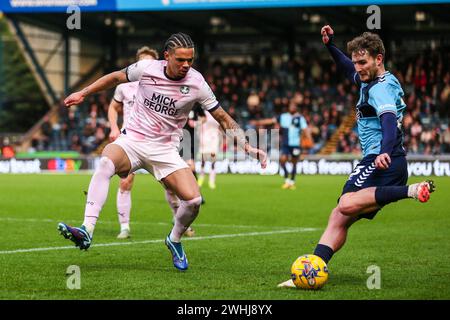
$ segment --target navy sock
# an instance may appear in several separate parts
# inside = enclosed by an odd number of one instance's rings
[[[294,167],[293,168],[291,174],[291,180],[294,181],[295,181],[295,179],[297,172],[296,164],[292,166]]]
[[[287,179],[289,175],[289,173],[286,168],[286,164],[284,163],[285,164],[281,164],[281,168],[283,169],[284,173],[284,178]]]
[[[408,198],[408,186],[380,186],[382,187],[377,187],[375,190],[375,199],[377,203],[381,206],[383,206],[392,202],[395,202],[402,199]]]
[[[324,260],[324,262],[328,264],[329,261],[332,257],[334,253],[333,249],[328,246],[321,244],[317,244],[317,245],[314,251],[314,255],[318,256]]]

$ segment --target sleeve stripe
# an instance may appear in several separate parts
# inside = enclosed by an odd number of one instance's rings
[[[208,112],[212,112],[219,108],[220,107],[220,103],[218,102],[215,106],[207,110]]]
[[[116,97],[112,97],[114,98],[112,99],[118,103],[122,104],[123,102],[124,101],[120,101],[115,98]]]
[[[127,80],[129,83],[130,81],[128,74],[128,68],[130,67],[127,67],[125,71]]]
[[[378,114],[378,118],[379,117],[384,114],[387,113],[391,113],[395,115],[396,117],[397,115],[398,114],[394,111],[390,110],[385,110]]]

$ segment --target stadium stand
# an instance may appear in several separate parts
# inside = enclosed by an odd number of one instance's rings
[[[359,154],[360,149],[355,128],[355,116],[353,111],[357,95],[356,88],[347,81],[339,83],[342,78],[328,58],[313,50],[302,56],[274,66],[269,57],[261,63],[226,63],[216,60],[205,69],[206,77],[221,104],[245,128],[255,128],[254,120],[274,117],[286,111],[288,104],[293,100],[308,122],[314,140],[311,145],[305,141],[306,151],[311,154],[319,153],[328,144],[332,152]],[[388,60],[389,68],[404,85],[405,98],[408,108],[404,118],[405,144],[410,154],[440,154],[450,152],[450,131],[449,127],[450,87],[449,54],[442,50],[427,50],[399,61]],[[61,105],[58,111],[58,120],[51,124],[48,119],[41,126],[42,137],[37,143],[39,150],[73,150],[85,154],[94,153],[108,136],[107,110],[110,96],[103,94],[96,96],[77,108],[69,110]]]

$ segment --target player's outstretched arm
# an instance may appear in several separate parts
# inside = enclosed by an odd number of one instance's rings
[[[67,97],[64,101],[65,105],[68,107],[82,103],[86,97],[90,95],[116,86],[121,83],[128,82],[127,77],[125,71],[115,71],[100,78],[93,83],[86,87],[80,91],[73,93]]]
[[[110,142],[111,141],[115,141],[118,137],[120,134],[120,130],[117,123],[118,119],[118,113],[120,109],[123,105],[124,104],[120,103],[114,99],[112,99],[109,106],[108,111],[108,120],[110,124],[111,131],[109,135]]]
[[[338,69],[345,73],[345,76],[351,81],[358,85],[360,84],[360,80],[359,76],[356,72],[353,62],[339,49],[335,46],[333,42],[334,30],[328,25],[324,25],[321,30],[322,40],[325,45],[329,51],[334,60],[338,67]]]
[[[377,157],[374,162],[377,169],[385,170],[389,168],[391,161],[390,157],[397,139],[397,119],[395,114],[391,112],[386,112],[380,116],[380,120],[382,132],[382,140],[380,153]]]
[[[250,156],[259,160],[263,169],[267,166],[267,156],[265,152],[259,149],[252,147],[246,140],[244,132],[240,127],[226,111],[222,107],[218,107],[217,109],[211,112],[211,114],[218,123],[219,123],[226,134],[234,138],[237,138],[237,142],[239,146],[243,148]]]

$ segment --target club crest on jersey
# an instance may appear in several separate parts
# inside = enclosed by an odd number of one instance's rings
[[[180,92],[183,94],[188,94],[190,90],[189,86],[181,86],[180,88]]]

